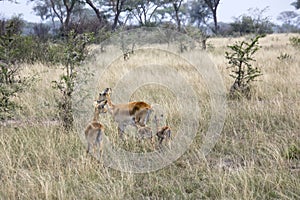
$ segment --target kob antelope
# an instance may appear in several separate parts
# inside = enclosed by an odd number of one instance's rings
[[[120,137],[123,138],[123,136],[126,126],[130,125],[134,126],[138,129],[137,125],[140,126],[144,127],[146,124],[152,111],[153,111],[152,107],[148,104],[144,102],[140,101],[136,102],[131,102],[123,104],[113,104],[113,103],[110,96],[112,92],[111,88],[106,88],[103,92],[99,93],[99,101],[107,101],[108,109],[109,112],[112,116],[114,120],[118,125],[118,132]]]
[[[159,144],[160,145],[162,145],[163,140],[166,140],[168,143],[171,138],[171,128],[168,126],[164,126],[160,127],[159,124],[159,120],[155,114],[154,118],[156,125],[157,132],[156,134],[158,138]],[[161,118],[163,118],[163,115],[161,115]]]
[[[106,112],[105,106],[107,102],[108,101],[95,101],[94,106],[94,115],[93,119],[87,126],[85,130],[85,135],[87,142],[87,153],[92,153],[91,151],[93,148],[93,153],[95,153],[95,148],[97,149],[99,158],[101,157],[102,153],[102,139],[104,132],[104,127],[99,121],[99,114],[102,113]]]
[[[160,145],[160,147],[165,139],[168,144],[171,138],[171,128],[168,126],[159,126],[160,121],[157,117],[157,115],[154,116],[154,120],[156,127],[156,135],[158,138],[158,145]],[[151,143],[154,148],[155,137],[154,139],[153,135],[153,132],[151,128],[147,126],[142,127],[138,126],[137,137],[140,142],[143,139],[151,139]],[[161,115],[161,118],[163,118],[163,115]]]

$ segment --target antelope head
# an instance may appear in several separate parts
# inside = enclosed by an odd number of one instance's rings
[[[94,105],[95,111],[97,111],[99,113],[106,113],[107,111],[107,109],[105,107],[107,103],[107,100],[96,100],[94,101]]]
[[[104,89],[101,93],[100,91],[98,101],[103,101],[107,100],[108,96],[109,98],[112,92],[112,89],[111,88],[108,88]]]

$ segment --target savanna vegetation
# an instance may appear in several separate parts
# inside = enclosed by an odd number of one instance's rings
[[[104,5],[105,1],[71,1],[49,1],[36,1],[35,12],[46,19],[59,19],[59,29],[52,29],[43,24],[35,25],[33,34],[24,34],[22,27],[24,22],[18,17],[2,21],[0,40],[0,70],[0,199],[300,199],[300,81],[299,33],[271,33],[272,29],[267,18],[262,18],[257,15],[239,17],[230,27],[219,25],[216,14],[219,1],[195,1],[192,6],[182,1],[146,1],[111,1]],[[120,90],[114,90],[114,86],[122,87],[122,80],[132,70],[140,77],[144,76],[143,71],[138,70],[143,63],[156,69],[157,65],[166,67],[159,72],[167,81],[172,74],[170,68],[185,79],[196,94],[197,99],[193,100],[200,108],[193,113],[199,117],[196,135],[186,152],[169,165],[161,169],[145,173],[123,172],[107,166],[92,156],[86,154],[86,142],[83,132],[86,126],[93,118],[93,101],[104,88],[113,87],[112,98],[116,102],[121,95]],[[197,73],[191,63],[181,57],[187,57],[192,61],[198,60],[200,55],[209,60],[216,66],[224,83],[226,95],[226,116],[222,131],[215,144],[206,156],[201,150],[212,115],[213,106],[205,78]],[[172,128],[173,142],[180,143],[175,137],[183,133],[178,127],[182,120],[189,119],[180,115],[179,108],[185,106],[191,91],[184,91],[186,99],[178,99],[177,94],[158,84],[140,86],[127,100],[142,101],[162,106],[166,118],[164,122]],[[135,139],[136,129],[130,128],[126,129],[126,140],[122,141],[118,136],[116,124],[108,113],[98,117],[105,128],[104,133],[115,146],[131,152],[152,152],[151,145],[147,140],[139,142]],[[167,35],[159,40],[149,37],[143,45],[150,48],[142,48],[132,40],[124,41],[122,37],[122,31],[141,26],[168,28],[170,34],[176,30],[193,38],[195,43],[187,42],[183,39],[174,41]],[[281,16],[285,20],[284,32],[298,32],[297,27],[286,13]],[[112,45],[105,43],[110,37],[116,35],[121,39]],[[89,12],[84,12],[85,4],[91,6]],[[163,16],[168,15],[172,19],[170,24]],[[106,12],[99,12],[101,6],[107,8]],[[295,1],[294,6],[299,10],[299,1]],[[208,24],[208,17],[213,19],[213,24]],[[129,86],[136,87],[136,82],[130,82]],[[93,20],[82,20],[93,15]],[[151,7],[155,12],[147,13]],[[139,24],[130,24],[135,20]],[[61,12],[54,12],[58,8]]]
[[[22,105],[23,110],[15,114],[13,121],[5,121],[1,123],[1,197],[6,199],[21,198],[58,198],[62,199],[85,198],[108,198],[112,199],[137,198],[214,198],[219,199],[226,198],[243,199],[264,198],[297,199],[299,195],[299,157],[300,153],[299,144],[300,117],[299,86],[299,62],[298,51],[289,42],[289,38],[293,35],[270,35],[260,40],[262,48],[255,57],[257,65],[263,73],[255,83],[255,89],[252,93],[252,99],[227,100],[227,115],[221,136],[215,146],[207,157],[203,157],[201,151],[201,138],[205,132],[209,118],[209,98],[206,91],[202,89],[201,108],[203,110],[200,127],[196,138],[187,152],[172,164],[160,170],[143,174],[137,174],[121,172],[103,166],[85,154],[85,141],[81,139],[82,133],[76,131],[65,134],[64,130],[56,121],[58,113],[55,98],[60,92],[51,88],[52,79],[58,79],[62,69],[48,66],[40,63],[32,64],[23,64],[22,74],[26,75],[37,74],[38,78],[32,86],[16,97],[16,101]],[[222,38],[216,38],[209,41],[210,46],[209,54],[220,71],[228,89],[232,86],[233,80],[228,75],[231,69],[226,69],[226,60],[224,55],[227,50],[226,45],[245,38],[228,39]],[[170,99],[164,99],[161,95],[165,93],[163,88],[153,88],[149,87],[135,94],[134,99],[159,100],[172,115],[174,102]],[[107,127],[105,133],[118,143],[117,131],[115,125],[107,115],[99,118]],[[97,79],[97,74],[87,84],[86,88],[92,88],[89,92],[92,96],[97,94],[97,87],[106,84]],[[129,138],[127,144],[119,144],[128,150],[137,151],[144,147],[135,142],[134,138]],[[131,57],[127,63],[121,58],[118,63],[120,69],[124,65],[133,65],[143,59],[142,55]],[[92,105],[86,105],[85,121],[82,125],[82,130],[88,121],[92,119]],[[175,65],[182,67],[181,63],[165,57],[165,62],[171,62]],[[97,59],[108,58],[110,54],[103,53]],[[84,65],[96,73],[98,69],[92,66]],[[176,120],[170,123],[176,127]],[[290,55],[286,57],[279,57],[284,54]],[[104,67],[101,63],[98,67]]]

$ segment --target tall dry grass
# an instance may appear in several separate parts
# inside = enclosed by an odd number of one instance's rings
[[[22,102],[23,109],[16,117],[18,121],[2,124],[0,128],[0,199],[300,199],[300,193],[300,89],[300,62],[299,51],[290,46],[288,39],[291,35],[276,35],[267,36],[261,40],[262,49],[257,52],[255,65],[262,69],[263,74],[256,83],[252,100],[227,101],[227,115],[221,136],[210,153],[205,158],[200,150],[204,133],[207,129],[211,113],[209,94],[203,80],[197,76],[192,76],[187,71],[192,69],[188,64],[171,56],[156,55],[157,60],[167,66],[171,66],[188,79],[191,86],[198,92],[201,118],[197,135],[187,152],[170,165],[158,171],[141,174],[120,172],[103,166],[90,156],[85,155],[85,145],[82,130],[92,117],[92,102],[101,88],[110,87],[128,70],[139,65],[139,61],[155,62],[141,52],[131,57],[127,63],[120,59],[113,62],[111,71],[105,71],[107,80],[99,80],[103,68],[109,64],[112,55],[108,52],[100,54],[91,62],[81,67],[87,67],[95,74],[86,84],[80,83],[74,98],[78,102],[75,106],[75,116],[81,117],[76,123],[77,130],[67,135],[56,122],[57,114],[55,97],[59,95],[51,87],[51,81],[57,79],[62,71],[58,68],[48,67],[39,64],[25,66],[24,74],[39,74],[39,79],[36,84],[18,97],[18,101]],[[180,122],[177,116],[176,106],[182,103],[169,89],[158,85],[145,85],[131,95],[131,100],[142,100],[163,105],[166,113],[169,125],[175,128],[174,135],[178,134],[175,126]],[[228,90],[233,81],[229,76],[225,58],[226,45],[233,43],[237,39],[213,38],[208,41],[210,45],[209,56],[221,73],[225,85]],[[116,125],[108,115],[101,115],[101,121],[106,127],[105,133],[111,140],[124,149],[137,152],[150,151],[147,144],[137,144],[133,137],[134,130],[129,128],[127,132],[127,143],[122,143],[118,140]],[[276,58],[282,53],[290,54],[291,58],[280,60]],[[118,101],[117,94],[113,92],[113,100]]]

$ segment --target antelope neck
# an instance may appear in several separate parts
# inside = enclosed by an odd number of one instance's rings
[[[95,108],[93,121],[98,121],[99,119],[99,112],[97,108]]]

